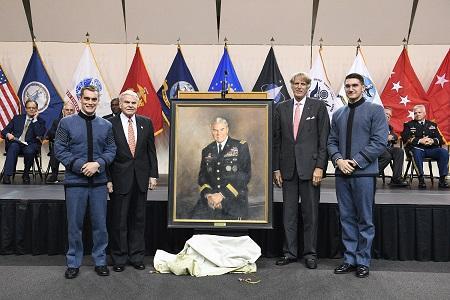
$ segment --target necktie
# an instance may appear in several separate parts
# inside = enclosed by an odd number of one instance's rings
[[[300,103],[296,103],[295,105],[295,109],[293,125],[293,130],[294,140],[296,140],[299,126],[300,118]]]
[[[218,147],[219,151],[218,153],[219,155],[222,151],[222,145],[223,144],[219,143],[219,149]]]
[[[31,119],[29,118],[27,118],[23,131],[19,139],[20,141],[24,142],[25,140],[28,129],[31,122]]]
[[[134,157],[135,153],[136,144],[134,132],[133,126],[133,122],[131,118],[128,121],[128,141],[129,147],[133,157]]]

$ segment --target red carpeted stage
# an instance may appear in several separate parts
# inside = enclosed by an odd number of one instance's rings
[[[377,192],[374,218],[376,234],[373,246],[373,257],[393,260],[450,261],[450,192],[432,187],[430,182],[427,190],[417,190],[417,181],[409,188],[390,188],[379,180]],[[65,254],[67,244],[66,217],[63,184],[49,185],[14,185],[0,185],[0,254]],[[146,229],[146,247],[148,255],[154,255],[156,249],[162,249],[174,253],[178,252],[183,247],[184,243],[193,233],[193,229],[167,229],[167,200],[168,196],[167,179],[163,177],[158,188],[148,194]],[[341,256],[340,230],[333,178],[327,178],[323,183],[319,213],[320,220],[318,242],[319,257],[332,258]],[[283,237],[281,191],[275,188],[273,211],[273,230],[249,230],[249,234],[261,247],[264,256],[269,257],[281,255]],[[92,245],[88,218],[84,230],[85,249],[88,254]],[[303,237],[299,234],[299,246]]]

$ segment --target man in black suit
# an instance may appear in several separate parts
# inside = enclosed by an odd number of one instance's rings
[[[120,109],[122,113],[108,120],[112,123],[113,133],[117,148],[115,159],[111,165],[109,171],[110,180],[108,184],[112,206],[111,254],[114,265],[113,270],[121,273],[125,268],[127,261],[136,269],[141,270],[146,269],[143,261],[145,253],[145,239],[144,235],[146,202],[148,189],[154,189],[157,183],[158,173],[158,166],[154,138],[154,130],[151,120],[145,117],[136,115],[139,99],[138,94],[128,89],[119,96]]]
[[[34,158],[36,154],[41,146],[41,139],[45,133],[45,121],[39,117],[38,108],[38,103],[33,100],[27,100],[25,103],[26,114],[18,115],[14,116],[10,122],[1,132],[2,136],[6,138],[6,157],[4,167],[3,184],[11,184],[10,176],[14,173],[19,153],[24,155],[24,163],[23,184],[29,184],[30,182],[29,171],[32,166]]]
[[[113,98],[110,103],[110,106],[112,113],[107,115],[103,116],[104,119],[109,119],[119,114],[120,114],[121,111],[119,103],[119,98]]]
[[[49,142],[49,154],[50,158],[49,163],[51,168],[52,174],[47,178],[46,183],[55,183],[58,181],[59,163],[54,154],[53,144],[55,139],[56,133],[60,120],[64,117],[71,115],[75,113],[75,109],[73,105],[70,101],[66,101],[64,105],[62,111],[62,116],[58,118],[53,121],[51,127],[48,131],[46,135]]]
[[[284,256],[277,261],[276,265],[285,265],[297,260],[298,244],[297,238],[298,210],[298,201],[300,196],[302,210],[304,243],[303,252],[306,267],[312,269],[317,268],[317,255],[316,251],[318,220],[318,207],[320,199],[320,184],[327,166],[327,141],[330,125],[327,109],[324,102],[305,97],[312,80],[304,73],[297,73],[290,80],[292,90],[294,94],[294,98],[278,104],[275,109],[273,121],[273,179],[275,184],[283,189],[283,219],[285,236],[283,248]]]
[[[384,170],[390,163],[392,160],[392,176],[391,181],[389,185],[393,187],[403,187],[409,185],[402,177],[403,166],[404,160],[404,153],[403,149],[399,147],[394,147],[398,140],[398,137],[393,130],[393,126],[389,125],[388,143],[385,150],[378,159],[379,169],[380,172]],[[392,109],[389,107],[385,107],[384,110],[388,125],[392,116]]]

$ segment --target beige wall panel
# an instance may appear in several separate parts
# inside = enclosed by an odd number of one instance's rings
[[[222,1],[220,43],[226,36],[232,44],[257,44],[255,45],[269,44],[272,36],[278,45],[306,45],[310,44],[310,37],[312,18],[312,1],[302,0],[287,0],[271,1],[249,0],[243,1],[237,0]]]
[[[450,44],[450,0],[429,0],[427,1],[419,1],[417,10],[409,41],[410,44],[420,44],[424,45],[433,44]]]
[[[125,36],[124,25],[121,1],[101,0],[92,1],[86,0],[79,0],[75,1],[67,0],[30,0],[35,35],[38,41],[77,42],[84,42],[86,32],[90,33],[92,42],[101,43],[125,43]]]
[[[319,6],[314,40],[313,44],[318,46],[321,36],[327,45],[355,45],[359,37],[365,45],[398,45],[407,36],[412,5],[412,0],[399,0],[395,1],[387,0],[371,1],[349,0],[320,0]]]

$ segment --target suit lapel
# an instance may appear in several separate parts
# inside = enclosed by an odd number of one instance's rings
[[[142,144],[143,140],[143,131],[144,127],[142,123],[142,121],[136,114],[136,125],[137,135],[136,150],[140,148],[140,144]],[[135,153],[136,156],[136,151]]]
[[[293,117],[294,119],[293,112],[293,103],[294,99],[290,99],[286,108],[287,120],[289,120],[288,124],[288,130],[291,134],[292,140],[294,140],[293,133]]]

